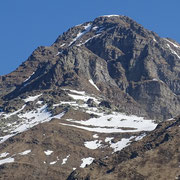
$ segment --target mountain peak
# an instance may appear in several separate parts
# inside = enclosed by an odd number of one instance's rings
[[[180,90],[180,45],[171,39],[160,37],[155,33],[146,29],[136,22],[126,16],[112,15],[106,15],[73,27],[61,35],[57,39],[50,47],[40,46],[32,53],[26,61],[10,74],[0,77],[0,179],[40,179],[83,179],[146,179],[150,177],[154,179],[174,179],[179,177],[179,154],[178,150],[179,144],[179,129]],[[166,171],[164,174],[164,166]]]

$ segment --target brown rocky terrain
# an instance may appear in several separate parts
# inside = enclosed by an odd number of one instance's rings
[[[58,37],[51,47],[38,47],[25,62],[14,71],[4,76],[0,76],[0,179],[16,180],[27,179],[111,179],[178,179],[179,158],[179,119],[168,121],[164,120],[180,115],[180,45],[172,39],[166,38],[161,38],[155,33],[146,29],[131,19],[125,16],[101,16],[92,21],[73,27]]]
[[[173,120],[169,121],[165,121],[159,124],[155,130],[151,132],[145,137],[141,140],[133,143],[119,152],[105,159],[98,160],[94,161],[91,165],[83,169],[79,169],[72,172],[68,179],[69,180],[89,180],[87,179],[96,180],[100,180],[105,179],[110,180],[114,179],[121,180],[136,180],[155,180],[153,179],[167,180],[180,179],[180,170],[179,172],[180,164],[180,136],[179,132],[180,124],[180,117],[178,117]]]

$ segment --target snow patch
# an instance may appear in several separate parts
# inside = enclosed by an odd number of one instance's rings
[[[96,31],[99,27],[98,26],[94,26],[92,29],[92,30]]]
[[[12,116],[17,114],[22,111],[25,107],[27,105],[23,105],[22,108],[12,113],[6,114],[3,113],[5,119],[6,119]]]
[[[110,147],[114,149],[114,152],[120,151],[124,148],[128,146],[131,141],[131,139],[132,139],[136,136],[133,136],[129,138],[122,138],[121,141],[115,142],[117,143],[111,143],[110,141]]]
[[[91,78],[89,81],[91,84],[92,85],[99,91],[101,91],[99,89],[93,81]]]
[[[83,161],[81,165],[80,164],[80,168],[85,168],[87,164],[88,165],[89,165],[93,162],[94,158],[90,157],[81,159]]]
[[[30,153],[31,151],[32,150],[27,150],[18,154],[21,155],[26,155]]]
[[[92,25],[91,24],[90,22],[89,25],[88,23],[85,27],[84,25],[84,31],[78,33],[76,37],[76,38],[73,39],[71,43],[70,41],[70,44],[67,46],[70,46],[76,41],[79,39],[85,34],[90,31]]]
[[[28,81],[32,76],[33,75],[36,73],[34,71],[24,82],[24,83]]]
[[[157,42],[155,38],[153,36],[153,41],[156,42]]]
[[[99,138],[99,137],[96,133],[95,135],[94,133],[93,138]]]
[[[28,102],[34,101],[40,97],[41,96],[43,95],[41,94],[34,96],[30,96],[27,98],[23,100],[27,103]]]
[[[163,39],[165,40],[174,46],[174,47],[179,48],[180,48],[180,45],[178,45],[171,41],[165,38]]]
[[[83,120],[79,121],[73,120],[66,120],[69,122],[78,124],[81,126],[70,124],[65,124],[61,123],[62,125],[66,125],[83,129],[90,131],[92,131],[102,133],[124,132],[130,132],[149,131],[154,130],[157,125],[153,120],[146,120],[142,117],[138,117],[133,115],[129,116],[121,113],[113,112],[111,113],[113,114],[104,114],[96,113],[101,116],[97,118],[91,118],[88,120]],[[93,126],[91,127],[88,126]]]
[[[29,112],[27,112],[23,114],[18,114],[18,117],[23,121],[18,124],[13,125],[11,128],[10,134],[0,137],[0,143],[2,143],[8,139],[9,138],[14,136],[19,133],[21,133],[41,123],[48,122],[52,119],[55,118],[61,118],[64,114],[65,113],[61,113],[58,115],[54,116],[53,117],[51,113],[47,111],[47,106],[45,103],[45,105],[41,107],[36,109]],[[16,111],[13,115],[16,114],[26,107],[24,105],[22,109],[21,107],[21,110]],[[12,115],[11,113],[8,117],[11,115]],[[5,117],[7,117],[7,116],[6,114]]]
[[[54,152],[51,150],[47,150],[43,152],[48,156],[52,154]]]
[[[101,34],[97,34],[92,37],[86,40],[86,41],[79,44],[76,46],[80,46],[85,44],[89,41],[95,38],[96,37],[97,37]]]
[[[65,46],[65,44],[64,42],[62,45],[59,46],[61,47]]]
[[[14,158],[9,157],[9,158],[4,159],[0,160],[0,165],[8,163],[13,163],[14,162]]]
[[[42,101],[37,101],[36,105],[37,104],[41,104],[40,105],[44,102]]]
[[[146,136],[146,133],[145,133],[141,134],[141,135],[136,137],[135,140],[136,141],[138,141],[142,139]]]
[[[167,44],[168,47],[173,54],[175,54],[180,60],[180,56],[171,48],[169,44]]]
[[[167,119],[166,121],[171,121],[176,119],[173,118],[169,118],[171,119]]]
[[[67,161],[70,156],[70,154],[65,158],[63,159],[62,163],[63,164],[61,165],[66,164]]]
[[[97,35],[95,36],[100,35],[100,33],[106,28],[102,27],[96,32]]]
[[[113,137],[106,137],[105,140],[105,142],[110,142],[115,138]]]
[[[113,128],[109,128],[105,127],[103,128],[99,127],[93,128],[82,126],[75,125],[71,124],[61,123],[59,124],[66,126],[74,127],[85,130],[92,132],[105,133],[117,133],[132,132],[139,132],[139,130],[135,129],[137,130],[123,130],[115,127]]]
[[[63,115],[64,117],[64,112],[61,113],[57,115],[53,116],[53,118],[61,119],[62,117]]]
[[[78,95],[72,94],[68,94],[69,96],[76,100],[81,100],[86,102],[88,99],[92,99],[96,102],[95,103],[99,104],[100,103],[97,99],[97,98],[87,95]]]
[[[57,161],[54,161],[49,163],[51,164],[49,165],[53,165],[57,163]]]
[[[63,52],[61,51],[60,51],[55,55],[57,56]]]
[[[95,141],[88,141],[84,142],[84,144],[86,148],[94,150],[102,146],[101,142],[103,141],[99,140],[101,141],[97,140],[93,140]]]
[[[5,152],[0,154],[0,158],[3,158],[8,156],[10,154],[6,152]]]

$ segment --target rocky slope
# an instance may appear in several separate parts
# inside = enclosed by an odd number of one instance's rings
[[[66,179],[73,169],[85,166],[92,163],[94,159],[109,157],[107,168],[121,167],[121,163],[126,163],[127,169],[130,162],[131,147],[137,149],[135,155],[139,158],[132,158],[130,167],[134,167],[134,170],[130,169],[141,178],[147,178],[148,168],[143,175],[135,168],[136,164],[142,160],[142,156],[147,156],[147,162],[151,162],[151,155],[147,148],[142,148],[142,142],[146,143],[148,132],[154,130],[158,122],[179,115],[180,99],[180,44],[170,39],[161,38],[153,32],[147,30],[130,18],[123,16],[104,16],[97,18],[93,21],[76,26],[64,33],[49,47],[38,47],[26,61],[11,73],[0,77],[0,179]],[[104,173],[110,169],[99,168],[100,161],[96,161],[91,166],[83,171],[73,172],[69,178],[76,178],[76,173],[78,172],[78,178],[95,178],[98,172],[105,178],[116,178],[118,174],[118,168],[111,173]],[[178,139],[174,138],[173,154],[178,146]],[[153,143],[151,148],[155,151],[160,150]],[[163,127],[170,123],[174,121],[165,121]],[[97,166],[99,170],[95,171],[90,169]],[[121,151],[127,145],[130,149]],[[172,177],[176,175],[176,171],[172,171]],[[168,142],[165,148],[170,148]],[[133,179],[128,174],[127,179]],[[167,168],[172,165],[167,163]],[[127,173],[125,168],[122,173]],[[137,142],[144,137],[143,141]],[[160,131],[161,127],[155,131]]]
[[[58,38],[51,47],[39,47],[33,53],[17,70],[7,75],[0,78],[1,86],[1,95],[7,94],[8,100],[28,91],[54,88],[58,87],[71,86],[84,90],[88,90],[90,85],[88,81],[91,78],[105,96],[111,99],[124,111],[140,115],[146,115],[152,118],[165,119],[178,115],[179,111],[180,77],[179,79],[180,69],[180,45],[171,39],[161,38],[153,32],[147,30],[129,18],[124,16],[106,16],[97,18],[92,22],[85,23],[81,25],[72,28]],[[128,110],[126,107],[128,101]]]
[[[179,131],[180,123],[180,117],[171,120],[165,121],[157,126],[158,127],[141,140],[133,143],[129,146],[125,148],[121,151],[105,159],[97,160],[93,162],[90,166],[83,169],[80,169],[73,172],[71,174],[68,178],[68,180],[89,180],[87,179],[96,180],[100,180],[104,179],[111,180],[109,179],[126,180],[134,179],[140,180],[144,180],[146,179],[151,180],[158,179],[163,180],[167,180],[180,179],[180,170],[179,172],[180,164],[180,135]]]

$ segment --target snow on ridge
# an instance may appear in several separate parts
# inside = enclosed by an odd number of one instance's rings
[[[121,15],[117,15],[113,14],[111,15],[103,15],[99,17],[119,17]]]
[[[34,101],[40,97],[41,95],[42,97],[42,92],[41,94],[33,96],[30,96],[23,100],[26,102]]]
[[[89,81],[91,84],[92,85],[99,91],[101,91],[99,89],[93,81],[91,78]]]
[[[24,83],[28,81],[35,73],[34,71],[24,82]]]
[[[155,38],[153,36],[153,41],[156,42],[157,42]]]
[[[59,46],[62,47],[66,45],[64,42],[62,45]]]
[[[90,157],[81,159],[83,161],[81,165],[80,164],[80,168],[85,168],[87,164],[88,165],[89,165],[93,162],[94,158]]]
[[[167,44],[168,47],[173,54],[175,54],[180,60],[180,56],[171,48],[169,44]]]
[[[166,38],[163,39],[165,40],[174,46],[174,47],[179,48],[180,48],[180,45],[178,45],[171,41]]]
[[[96,31],[99,27],[97,26],[95,26],[91,29],[94,30]]]
[[[79,46],[80,46],[85,44],[96,37],[100,36],[100,34],[97,34],[92,37],[87,39],[86,41],[79,44],[76,45]]]
[[[68,46],[70,46],[76,41],[79,39],[85,34],[90,31],[91,27],[92,27],[91,23],[86,24],[88,25],[83,26],[84,28],[84,30],[83,31],[78,33],[76,37],[72,40]]]

